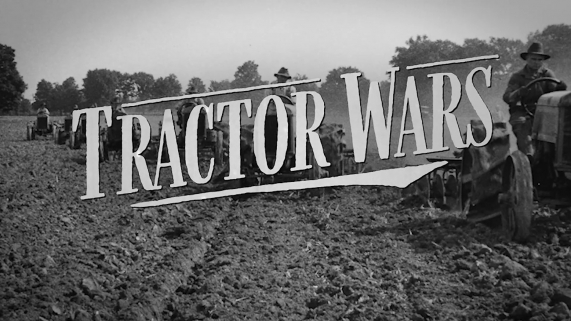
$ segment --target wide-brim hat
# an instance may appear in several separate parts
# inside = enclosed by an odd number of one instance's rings
[[[535,43],[532,43],[527,51],[520,54],[520,57],[524,60],[526,60],[528,55],[531,54],[535,54],[541,56],[546,60],[550,58],[550,55],[549,55],[544,52],[542,43],[538,42],[533,42]]]
[[[191,87],[187,89],[186,93],[190,95],[191,94],[197,94],[198,92],[195,86],[191,86]]]
[[[292,78],[289,74],[288,69],[287,69],[284,67],[283,67],[278,71],[279,72],[273,75],[277,77],[280,76],[282,76],[288,78],[286,79],[290,79]]]
[[[110,103],[113,104],[120,104],[122,103],[120,98],[119,97],[115,97],[111,99]]]

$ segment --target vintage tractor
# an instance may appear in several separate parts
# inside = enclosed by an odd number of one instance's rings
[[[35,121],[32,121],[27,124],[27,140],[35,140],[36,135],[43,136],[51,135],[55,135],[55,128],[51,122],[49,115],[38,115]]]
[[[121,158],[116,155],[122,151],[122,134],[121,130],[122,126],[122,120],[114,119],[112,127],[100,127],[99,150],[99,158],[101,162],[110,160],[110,152],[114,153],[115,158]],[[140,124],[135,118],[132,128],[132,139],[133,151],[137,150],[141,141],[141,129]]]
[[[241,155],[242,159],[241,166],[245,178],[240,181],[241,186],[247,186],[298,180],[303,179],[317,179],[325,175],[335,176],[344,174],[344,152],[345,143],[344,138],[345,132],[340,124],[326,124],[321,126],[319,133],[326,157],[332,165],[322,170],[318,165],[311,148],[307,148],[306,160],[312,166],[311,170],[291,172],[291,168],[295,166],[295,145],[296,139],[295,135],[296,113],[295,106],[292,100],[287,96],[277,95],[284,104],[288,121],[288,132],[286,152],[284,163],[276,174],[269,176],[263,173],[258,166],[254,152],[254,146],[253,142],[254,124],[243,125],[241,129]],[[276,162],[277,145],[279,130],[284,128],[278,126],[278,119],[276,106],[272,101],[268,106],[264,127],[266,160],[268,167],[273,168]],[[222,150],[227,150],[228,124],[215,124],[215,128],[227,138],[223,142]],[[219,181],[221,176],[225,176],[228,170],[227,165],[215,181]],[[215,139],[218,144],[220,139]]]
[[[86,116],[82,115],[79,122],[78,129],[74,132],[70,131],[69,134],[68,144],[71,149],[79,149],[86,141],[86,130],[87,126],[86,121]]]
[[[534,194],[540,202],[555,202],[562,203],[570,201],[563,196],[568,195],[569,177],[571,170],[571,91],[557,91],[540,96],[535,113],[527,112],[533,120],[531,131],[532,144],[536,150],[532,159],[517,149],[517,141],[509,123],[493,123],[492,141],[484,147],[470,147],[462,151],[461,170],[459,177],[460,195],[460,203],[469,220],[477,222],[501,217],[502,225],[512,240],[523,241],[529,236],[534,206]],[[477,141],[482,141],[486,135],[481,121],[472,121],[472,131]],[[539,78],[529,83],[525,89],[529,88],[536,83],[545,81],[559,83],[559,80],[552,78]]]
[[[72,123],[73,119],[72,116],[66,116],[63,123],[55,123],[54,136],[55,143],[61,145],[67,142],[69,147],[72,149],[79,149],[86,140],[86,119],[84,115],[83,115],[79,123],[78,128],[75,132],[72,129]]]
[[[203,109],[199,115],[197,130],[197,136],[198,140],[197,142],[199,150],[204,151],[206,150],[216,152],[216,146],[217,132],[208,128],[206,113]],[[188,103],[183,105],[181,110],[179,123],[181,130],[177,138],[177,144],[180,148],[184,148],[185,144],[186,132],[188,124],[189,117],[191,112],[197,105],[193,103]]]

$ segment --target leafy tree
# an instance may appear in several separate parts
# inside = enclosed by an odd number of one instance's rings
[[[32,111],[32,105],[29,99],[24,98],[24,99],[21,100],[19,106],[18,104],[17,113],[19,115],[26,115],[31,113]]]
[[[319,89],[317,83],[308,83],[310,84],[295,85],[297,91],[316,91],[316,93]],[[292,77],[293,82],[294,81],[305,80],[309,79],[306,75],[304,75],[299,74],[299,73]]]
[[[253,61],[246,61],[243,65],[239,66],[237,70],[234,75],[234,79],[232,82],[232,88],[242,88],[260,85],[264,84],[258,71],[258,65]]]
[[[44,79],[42,79],[37,85],[36,91],[34,95],[34,99],[33,108],[36,109],[42,104],[40,103],[46,102],[49,106],[48,108],[52,106],[55,102],[55,89],[53,83],[49,82]]]
[[[268,83],[262,80],[261,76],[258,71],[258,65],[253,61],[248,61],[243,64],[237,68],[237,70],[234,74],[234,79],[231,83],[231,87],[235,89],[238,88],[244,88],[263,85]],[[261,90],[251,92],[234,94],[232,99],[251,99],[254,111],[259,105],[265,95],[265,91]]]
[[[416,39],[411,38],[405,42],[408,47],[397,47],[395,55],[391,59],[390,64],[393,66],[399,66],[403,68],[413,65],[425,63],[443,61],[457,58],[462,47],[448,40],[441,40],[433,41],[429,40],[427,36],[423,35],[424,36],[417,36]]]
[[[232,85],[230,81],[228,80],[223,80],[221,81],[211,81],[209,86],[208,91],[213,92],[219,91],[228,90],[232,88]]]
[[[524,45],[521,41],[504,38],[492,38],[488,41],[477,39],[465,39],[463,44],[459,45],[447,40],[438,40],[434,41],[425,36],[417,36],[416,39],[411,38],[406,42],[407,46],[397,48],[391,62],[393,66],[401,68],[397,74],[395,106],[402,105],[408,76],[414,76],[417,87],[417,92],[421,105],[432,105],[433,96],[432,85],[432,79],[427,76],[431,74],[443,72],[452,73],[457,76],[461,83],[465,84],[466,78],[470,71],[477,67],[492,67],[492,88],[483,90],[481,95],[489,108],[504,109],[506,104],[500,99],[512,73],[521,67],[521,59],[518,54],[524,49]],[[475,62],[440,66],[410,70],[405,67],[421,64],[489,55],[498,54],[500,58],[496,60],[479,61]],[[459,109],[470,114],[474,114],[465,95],[462,95]],[[449,104],[450,90],[449,80],[445,80],[444,97],[445,104]],[[473,78],[476,88],[484,88],[484,77],[480,75]],[[402,108],[397,108],[394,115],[400,115]]]
[[[82,91],[80,90],[73,77],[69,77],[61,84],[48,82],[44,78],[38,83],[35,95],[34,96],[35,101],[32,105],[34,109],[38,109],[42,102],[46,102],[50,111],[61,111],[68,112],[72,111],[74,105],[83,105],[84,99]]]
[[[87,71],[87,76],[83,80],[84,93],[86,100],[89,105],[96,104],[100,106],[108,105],[111,98],[115,96],[115,90],[119,88],[119,84],[123,77],[123,75],[119,72],[106,69],[96,69]]]
[[[0,44],[0,110],[9,110],[16,109],[22,99],[22,95],[27,88],[27,84],[23,80],[16,67],[17,63],[15,61],[15,50],[7,45]]]
[[[216,92],[221,91],[228,90],[232,88],[231,82],[229,80],[225,79],[226,80],[218,81],[211,81],[209,86],[208,89],[209,92]],[[233,95],[222,95],[220,96],[214,96],[204,99],[206,104],[208,104],[212,103],[216,104],[223,101],[229,101],[233,100]]]
[[[66,112],[72,112],[74,105],[80,105],[83,100],[83,94],[80,90],[73,77],[68,77],[61,85],[57,84],[54,86],[55,104],[55,110],[60,110]]]
[[[125,73],[124,78],[131,79],[139,86],[139,100],[147,100],[152,98],[152,89],[154,85],[155,81],[153,75],[143,72],[138,72],[130,75]]]
[[[163,77],[158,78],[155,82],[152,89],[152,97],[157,98],[177,96],[181,95],[182,87],[175,74],[171,74],[168,76],[163,78]]]
[[[366,78],[364,73],[357,68],[348,66],[350,67],[340,67],[330,71],[319,89],[319,92],[322,96],[328,110],[331,110],[335,113],[347,113],[348,109],[347,102],[346,89],[345,80],[340,76],[344,74],[360,72],[362,74],[359,78],[359,89],[362,106],[364,107],[366,103],[370,81]]]
[[[555,72],[558,78],[562,79],[569,85],[571,85],[571,25],[558,24],[556,25],[549,25],[542,31],[538,31],[531,33],[528,37],[528,42],[525,47],[526,50],[532,42],[537,41],[542,43],[546,52],[551,55],[551,59],[547,61],[546,65]]]
[[[502,79],[516,71],[519,67],[518,66],[521,59],[519,55],[525,50],[525,44],[521,40],[517,40],[505,38],[496,38],[492,37],[489,42],[491,46],[491,50],[490,53],[494,53],[500,56],[500,60],[491,61],[493,68],[494,74]]]
[[[194,86],[196,90],[200,93],[202,93],[206,92],[206,87],[202,80],[201,79],[197,77],[193,77],[193,78],[189,80],[187,87],[187,91],[189,90],[191,86]]]
[[[140,95],[141,91],[140,87],[128,74],[124,74],[115,92],[116,95],[121,97],[124,102],[132,102],[140,100]]]

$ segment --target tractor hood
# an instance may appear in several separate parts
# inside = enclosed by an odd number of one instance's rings
[[[546,94],[545,94],[540,97],[538,101],[537,106],[563,107],[571,107],[571,91],[558,91]]]
[[[562,134],[561,130],[564,128],[570,128],[571,122],[571,114],[567,111],[571,106],[571,91],[558,91],[542,95],[538,101],[532,128],[532,138],[538,140],[556,144]]]

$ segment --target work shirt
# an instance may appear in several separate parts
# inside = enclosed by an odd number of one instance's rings
[[[515,91],[525,86],[535,79],[547,77],[555,78],[555,73],[546,67],[542,67],[537,70],[533,70],[526,65],[523,69],[513,74],[508,82],[508,86],[503,96],[503,100],[510,106],[510,113],[522,111],[521,100],[523,94],[524,100],[523,102],[530,112],[534,113],[538,99],[544,94],[555,91],[557,86],[556,82],[546,81],[536,83],[531,87],[529,88],[529,92],[525,93],[520,92],[514,95],[512,95]]]
[[[108,137],[110,142],[114,143],[116,142],[120,142],[122,137],[122,120],[118,120],[117,117],[127,115],[122,108],[123,107],[119,107],[118,109],[113,110],[112,115],[112,121],[111,126],[108,127],[109,132],[108,133]]]
[[[205,103],[203,99],[199,97],[199,98],[190,99],[188,100],[177,108],[177,125],[182,128],[184,121],[185,117],[187,120],[193,108],[197,106],[204,105]]]
[[[49,116],[50,114],[50,113],[48,109],[44,107],[40,107],[37,112],[37,115],[40,116]]]
[[[295,87],[290,85],[290,86],[275,88],[268,89],[266,92],[266,96],[273,95],[278,95],[285,96],[289,98],[295,103],[296,101],[295,97],[292,96],[293,93],[296,93],[296,89]],[[275,81],[274,81],[270,84],[276,84],[279,82]]]

